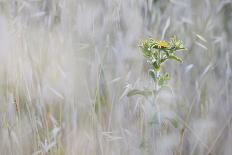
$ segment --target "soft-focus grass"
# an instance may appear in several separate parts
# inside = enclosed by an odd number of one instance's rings
[[[232,75],[231,70],[232,60],[231,49],[232,33],[232,3],[228,0],[108,0],[0,0],[0,100],[0,154],[13,154],[17,155],[34,154],[76,154],[80,155],[105,154],[125,154],[138,155],[143,154],[172,155],[203,155],[207,154],[216,155],[232,155],[232,130],[231,126],[232,116]],[[172,79],[169,84],[173,92],[163,91],[158,97],[156,101],[148,101],[140,96],[128,98],[125,93],[133,88],[150,87],[151,82],[147,74],[147,68],[137,46],[139,39],[151,37],[159,39],[168,38],[174,34],[183,41],[189,50],[181,55],[184,59],[184,63],[175,66],[170,62],[164,65],[164,69],[171,73]],[[161,116],[161,122],[157,120],[157,113]],[[174,124],[170,120],[175,120]]]

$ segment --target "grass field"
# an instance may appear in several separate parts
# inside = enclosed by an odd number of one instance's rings
[[[38,155],[42,154],[57,155],[232,155],[232,149],[232,41],[232,0],[227,0],[0,0],[0,143],[0,155]],[[167,39],[174,35],[182,40],[188,51],[177,53],[184,61],[183,63],[167,62],[162,66],[164,70],[170,73],[171,79],[168,83],[169,89],[161,91],[154,101],[139,95],[128,97],[127,93],[133,89],[147,89],[153,87],[151,80],[147,74],[148,66],[138,46],[141,40],[151,37],[157,39]]]

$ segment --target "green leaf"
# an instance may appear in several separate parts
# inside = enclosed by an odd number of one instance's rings
[[[156,71],[160,71],[160,65],[157,64],[157,62],[155,62],[152,64],[154,68]]]
[[[162,64],[164,62],[168,59],[166,58],[162,58],[161,61]]]
[[[177,119],[171,119],[170,121],[172,125],[176,128],[178,128],[178,123]]]
[[[149,46],[151,46],[148,41],[146,41],[140,45],[139,46],[142,50],[144,57],[147,58],[151,57],[151,47]]]
[[[158,84],[159,86],[163,86],[170,78],[170,77],[167,73],[163,75],[159,75],[161,76],[158,78]]]
[[[182,59],[174,55],[170,55],[168,58],[168,59],[172,59],[178,61],[178,62],[182,62]]]
[[[156,80],[156,75],[154,71],[155,70],[149,70],[149,74],[152,78],[155,82]]]
[[[147,97],[152,95],[152,91],[148,90],[142,90],[134,89],[132,90],[127,93],[127,97],[129,97],[137,95],[141,95]]]
[[[145,58],[150,58],[151,56],[151,51],[148,50],[150,49],[144,48],[143,49],[143,54]]]

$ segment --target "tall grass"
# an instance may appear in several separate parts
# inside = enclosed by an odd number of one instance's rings
[[[232,75],[231,71],[232,59],[232,48],[231,44],[232,36],[232,2],[227,0],[101,0],[0,0],[0,121],[0,154],[27,155],[25,154],[92,155],[125,154],[138,155],[143,154],[174,155],[228,155],[232,154],[232,124]],[[127,92],[134,88],[152,87],[147,72],[148,68],[137,45],[140,39],[151,37],[158,39],[165,39],[175,35],[183,41],[188,51],[179,55],[184,59],[184,63],[177,65],[170,61],[164,65],[164,70],[168,70],[172,78],[169,84],[172,91],[162,91],[155,101],[148,101],[141,96],[127,97]],[[157,112],[160,116],[160,121],[157,120]]]

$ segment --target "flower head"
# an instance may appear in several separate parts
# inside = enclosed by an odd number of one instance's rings
[[[159,41],[155,41],[155,46],[160,49],[163,48],[167,48],[169,45],[169,43],[165,41],[161,41],[157,40]]]

